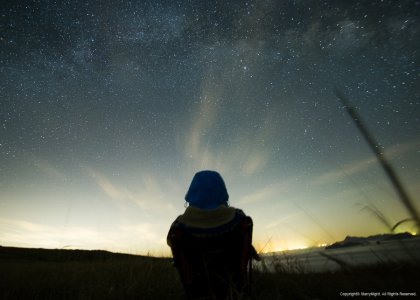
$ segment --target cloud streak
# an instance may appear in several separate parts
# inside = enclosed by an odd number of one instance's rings
[[[151,251],[155,252],[164,250],[166,228],[162,225],[143,222],[136,222],[117,224],[114,228],[103,230],[77,226],[64,227],[50,226],[25,220],[5,218],[0,218],[0,240],[3,246],[32,247],[61,248],[85,249],[89,250],[98,249],[106,249],[112,251],[119,251],[127,253],[133,253],[133,251],[143,254]]]
[[[171,198],[169,191],[166,193],[163,192],[164,187],[161,186],[162,182],[149,175],[143,176],[136,189],[134,190],[117,184],[110,181],[108,177],[90,168],[87,168],[87,172],[97,185],[109,199],[113,200],[115,204],[122,208],[126,207],[130,204],[134,204],[146,211],[153,212],[161,212],[162,208],[164,208],[166,212],[173,213],[175,209],[172,204],[167,200]]]
[[[379,164],[376,157],[372,153],[372,155],[364,159],[351,163],[345,165],[341,168],[337,170],[333,170],[325,173],[317,177],[311,181],[311,185],[316,186],[320,186],[336,182],[342,180],[343,178],[358,174],[359,174],[374,166],[379,166]],[[387,150],[385,150],[385,159],[391,159],[406,154],[416,149],[417,145],[415,142],[407,142],[407,143],[395,145]]]
[[[271,140],[274,128],[269,125],[270,118],[275,118],[267,112],[262,118],[262,125],[254,127],[250,124],[238,127],[238,121],[231,118],[240,118],[245,121],[251,117],[246,114],[231,115],[232,111],[241,111],[245,104],[237,99],[249,98],[246,104],[252,115],[254,106],[258,108],[260,99],[250,98],[239,90],[234,91],[235,97],[230,96],[231,88],[225,85],[225,79],[234,76],[244,76],[243,68],[237,69],[237,65],[247,63],[251,58],[249,54],[244,54],[244,62],[239,62],[234,59],[224,61],[219,70],[215,67],[209,68],[204,72],[203,77],[200,96],[192,112],[191,123],[184,142],[184,155],[189,162],[189,169],[191,173],[203,169],[215,169],[224,174],[235,172],[250,176],[262,170],[268,162],[270,157],[269,152],[265,147],[265,143]],[[244,47],[248,50],[248,44],[239,42],[237,51],[241,52]],[[227,55],[230,50],[221,47],[213,52],[221,52]],[[205,55],[215,56],[215,59],[221,59],[215,54],[211,52]]]
[[[276,200],[279,196],[280,194],[286,190],[288,186],[288,182],[282,182],[280,183],[270,184],[263,187],[254,191],[254,192],[246,195],[241,198],[237,202],[239,206],[250,204],[258,203],[260,202],[271,201],[275,198]]]

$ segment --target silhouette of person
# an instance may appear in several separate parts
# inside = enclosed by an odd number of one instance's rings
[[[215,171],[206,170],[196,173],[186,194],[185,199],[188,205],[184,213],[176,218],[169,231],[167,241],[171,248],[175,264],[189,299],[239,299],[249,290],[251,271],[251,260],[258,257],[252,245],[252,219],[244,214],[242,210],[229,206],[229,196],[224,182],[220,174]]]

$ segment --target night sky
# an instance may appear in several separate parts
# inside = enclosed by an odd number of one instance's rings
[[[347,235],[363,236],[386,232],[388,228],[371,212],[377,208],[392,225],[409,216],[370,149],[334,92],[337,88],[349,99],[377,141],[419,210],[420,204],[420,1],[280,1],[268,0],[246,1],[8,1],[0,9],[0,246],[99,249],[139,254],[167,255],[166,234],[173,219],[184,211],[184,196],[195,172],[205,169],[218,170],[226,181],[231,205],[242,209],[254,219],[254,243],[261,252],[312,246],[341,240]],[[399,231],[414,231],[414,225],[408,221]]]

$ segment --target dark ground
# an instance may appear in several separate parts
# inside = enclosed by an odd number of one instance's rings
[[[0,247],[0,299],[184,299],[185,295],[175,269],[171,263],[171,259],[110,253],[105,251],[59,250],[29,249]],[[414,299],[420,296],[420,266],[415,264],[384,264],[372,266],[348,269],[335,272],[317,273],[291,273],[278,268],[273,274],[254,270],[252,299],[319,299],[352,298],[341,293],[359,293],[360,298],[374,297],[374,294],[362,296],[361,292],[368,293],[378,293],[375,298],[403,298]],[[399,294],[401,293],[416,293],[416,297]]]

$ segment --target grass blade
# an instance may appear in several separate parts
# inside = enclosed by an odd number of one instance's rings
[[[420,227],[420,219],[419,214],[416,209],[408,195],[405,191],[398,177],[393,169],[384,156],[380,151],[377,143],[366,127],[363,123],[360,117],[355,109],[351,106],[349,102],[344,95],[339,90],[335,90],[336,95],[346,109],[347,112],[353,120],[377,158],[385,172],[388,177],[393,185],[398,194],[401,201],[408,211],[411,216],[415,221],[418,228]]]

